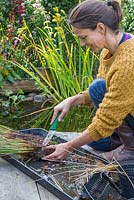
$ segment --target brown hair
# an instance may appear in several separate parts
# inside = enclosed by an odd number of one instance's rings
[[[93,30],[96,29],[97,24],[100,22],[107,26],[109,28],[114,31],[116,31],[119,29],[119,25],[122,19],[122,12],[121,8],[119,4],[116,0],[113,0],[106,2],[99,0],[87,0],[80,3],[71,11],[69,18],[69,21],[72,26],[79,28],[89,28]]]

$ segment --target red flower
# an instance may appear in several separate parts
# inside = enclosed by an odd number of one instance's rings
[[[18,0],[18,4],[21,5],[22,4],[22,0]]]

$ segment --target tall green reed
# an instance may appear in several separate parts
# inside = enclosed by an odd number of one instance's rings
[[[24,50],[26,52],[29,51],[34,52],[34,56],[38,62],[38,67],[28,60],[29,59],[25,53],[23,63],[13,62],[12,63],[24,71],[33,79],[34,79],[37,85],[42,91],[43,95],[47,95],[52,97],[53,101],[51,105],[50,110],[48,109],[42,109],[42,111],[47,112],[49,110],[50,116],[52,113],[51,107],[52,108],[58,103],[67,97],[75,95],[80,92],[86,89],[93,80],[93,70],[97,59],[98,59],[96,55],[91,52],[89,48],[82,49],[80,45],[78,37],[73,34],[69,25],[65,14],[63,10],[59,11],[59,8],[54,8],[55,13],[50,21],[44,21],[44,28],[37,27],[37,31],[39,36],[36,40],[24,20],[24,26],[18,32],[22,39],[23,43],[28,44]],[[44,73],[43,75],[38,68],[39,67],[43,68]],[[35,126],[39,123],[36,117]],[[47,118],[44,118],[44,122],[47,119]],[[47,117],[49,116],[46,114]]]

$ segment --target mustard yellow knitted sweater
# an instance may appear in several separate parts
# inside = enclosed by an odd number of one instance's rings
[[[92,123],[88,126],[89,132],[92,138],[92,139],[96,140],[110,136],[113,132],[115,128],[119,127],[123,120],[126,116],[128,114],[134,115],[134,38],[130,38],[132,39],[127,40],[120,45],[117,49],[113,56],[111,56],[109,51],[105,49],[105,50],[102,51],[100,58],[100,65],[98,73],[97,78],[104,78],[106,81],[107,92],[106,93],[101,104],[100,104],[95,116],[92,121]],[[85,97],[85,102],[83,103],[87,104],[90,103],[90,99],[88,95],[88,91],[87,91],[83,93]]]

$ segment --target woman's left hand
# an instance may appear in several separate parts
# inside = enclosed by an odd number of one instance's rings
[[[55,151],[51,154],[47,156],[43,157],[42,156],[42,160],[61,160],[65,158],[68,154],[70,151],[70,144],[69,146],[68,142],[64,143],[63,143],[56,145],[51,145],[45,148],[48,150],[52,150]]]
[[[63,143],[56,145],[51,145],[45,148],[47,150],[51,150],[54,152],[49,155],[42,158],[44,160],[56,160],[60,159],[58,160],[64,159],[67,155],[67,154],[73,150],[78,148],[88,143],[93,141],[89,133],[89,131],[87,128],[86,130],[82,132],[84,133],[77,135],[79,136],[65,143]]]

